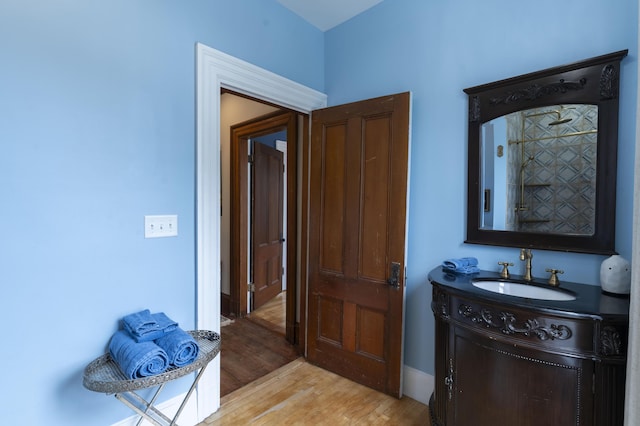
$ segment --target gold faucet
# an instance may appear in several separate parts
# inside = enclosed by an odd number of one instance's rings
[[[557,274],[562,274],[565,272],[564,271],[557,269],[546,268],[546,272],[551,272],[551,275],[548,281],[548,284],[554,287],[558,287],[560,283],[559,282],[559,278],[558,280]]]
[[[533,280],[531,272],[532,264],[532,259],[533,255],[530,249],[526,249],[522,248],[520,251],[520,255],[519,257],[521,261],[525,261],[525,271],[524,280],[527,281],[531,281]]]

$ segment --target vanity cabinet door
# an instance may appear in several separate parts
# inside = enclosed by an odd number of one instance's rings
[[[447,407],[447,425],[454,426],[477,425],[492,425],[531,426],[546,425],[563,426],[592,425],[592,415],[584,407],[592,407],[593,362],[582,359],[528,350],[512,344],[505,344],[489,338],[483,338],[460,327],[451,327],[449,350],[453,367],[450,372],[453,385],[453,397]]]

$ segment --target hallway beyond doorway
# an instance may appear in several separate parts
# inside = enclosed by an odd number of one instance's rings
[[[286,298],[283,291],[262,308],[252,313],[251,317],[236,319],[221,328],[221,360],[220,393],[222,397],[264,376],[294,360],[299,356],[295,348],[285,340],[284,331],[284,305]]]

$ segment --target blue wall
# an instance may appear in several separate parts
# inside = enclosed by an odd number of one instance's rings
[[[331,105],[403,91],[411,91],[413,95],[409,252],[408,263],[405,364],[433,374],[433,320],[429,305],[431,300],[427,274],[445,258],[466,255],[477,256],[483,269],[497,270],[497,261],[514,261],[514,273],[522,273],[517,249],[464,245],[466,209],[466,136],[467,98],[461,89],[629,48],[630,55],[623,61],[621,82],[617,222],[617,249],[627,260],[631,258],[632,211],[637,78],[638,1],[634,0],[603,1],[599,0],[540,0],[533,2],[502,0],[471,1],[467,0],[386,0],[365,13],[326,33],[326,91]],[[533,276],[546,276],[545,268],[558,267],[566,271],[561,279],[598,284],[602,256],[534,251]]]
[[[414,94],[406,349],[406,364],[433,373],[433,328],[427,272],[445,257],[474,254],[488,270],[499,260],[517,261],[517,250],[464,245],[466,158],[466,101],[462,88],[626,48],[632,53],[623,61],[617,237],[619,253],[630,259],[637,56],[637,0],[566,0],[560,9],[556,0],[534,2],[449,0],[430,1],[388,0],[324,35],[272,0],[192,0],[185,2],[166,0],[3,0],[0,4],[0,200],[0,281],[3,293],[0,302],[4,323],[1,359],[3,367],[3,422],[7,424],[108,425],[129,416],[131,412],[111,398],[81,388],[82,368],[104,350],[120,316],[141,309],[162,310],[188,328],[194,327],[195,305],[195,199],[195,42],[200,42],[326,93],[332,105],[407,90]],[[545,267],[558,266],[566,270],[565,279],[596,283],[601,257],[537,251],[533,271],[540,276]],[[143,216],[147,214],[178,214],[179,237],[144,240]],[[188,383],[179,380],[164,397],[185,391]]]
[[[107,425],[131,415],[131,411],[111,397],[84,390],[81,379],[83,367],[103,352],[122,315],[146,308],[165,312],[188,330],[195,326],[195,46],[198,41],[318,90],[324,90],[324,34],[271,0],[179,0],[3,0],[0,4],[0,214],[0,311],[4,320],[0,356],[3,369],[1,400],[3,425]],[[143,239],[143,216],[150,214],[178,214],[180,235],[175,238]],[[183,379],[165,392],[164,399],[187,390],[189,384]]]

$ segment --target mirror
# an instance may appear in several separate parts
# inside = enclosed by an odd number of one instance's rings
[[[595,230],[595,222],[598,106],[590,104],[563,104],[519,111],[494,119],[481,125],[480,138],[480,168],[482,205],[480,211],[480,228],[486,230],[563,234],[591,236]]]
[[[568,65],[557,67],[463,90],[469,95],[468,152],[467,243],[495,245],[602,254],[615,254],[615,207],[619,77],[620,61],[627,54],[626,50]]]

